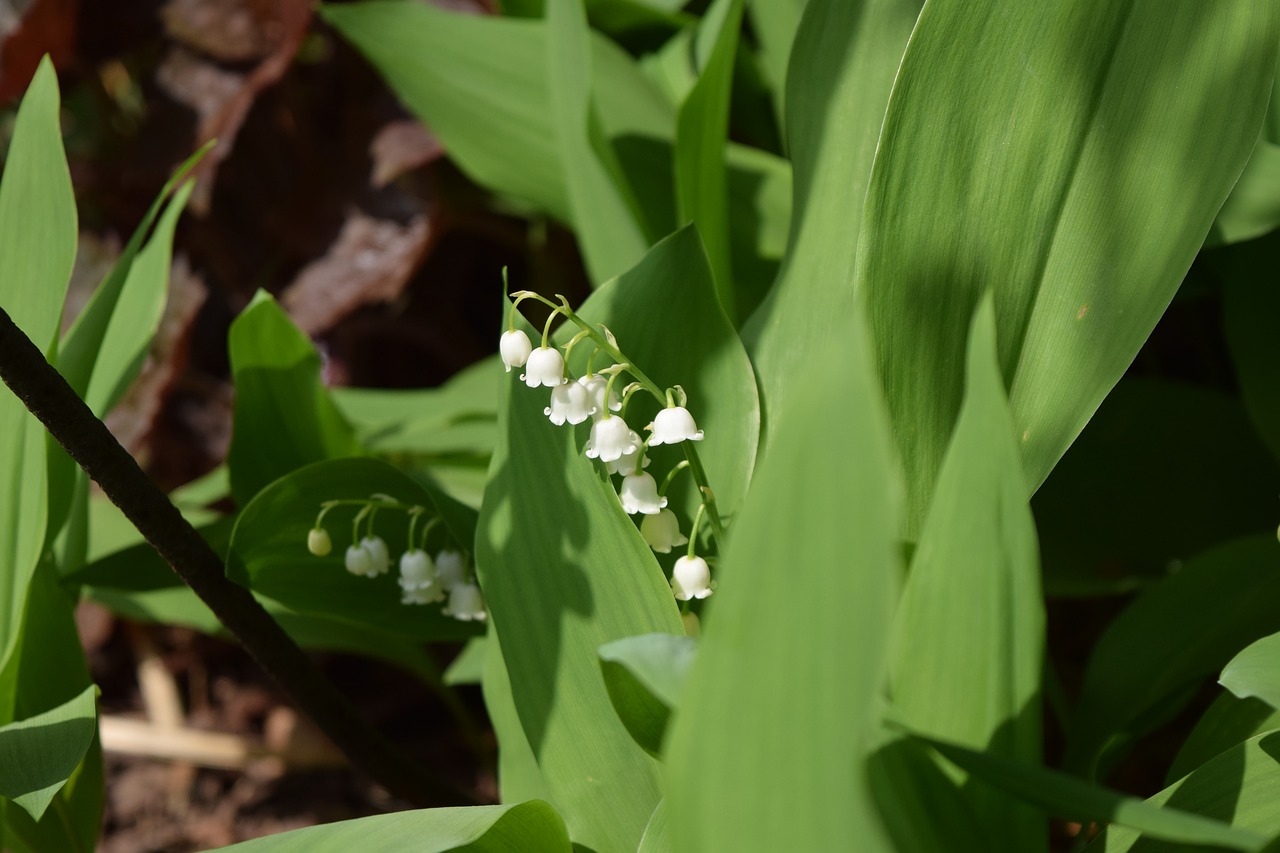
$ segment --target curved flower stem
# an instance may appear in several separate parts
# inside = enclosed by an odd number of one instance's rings
[[[562,314],[570,321],[576,324],[594,340],[598,347],[612,357],[616,363],[627,365],[627,370],[641,386],[663,405],[668,401],[664,390],[651,380],[602,333],[575,313],[564,296],[558,294],[559,304],[531,291],[521,291],[512,295],[520,299],[527,298],[536,299]],[[707,507],[707,512],[718,547],[722,550],[724,533],[723,524],[715,504],[714,493],[711,489],[697,452],[689,441],[681,442],[690,465],[691,471],[703,497],[703,505]]]

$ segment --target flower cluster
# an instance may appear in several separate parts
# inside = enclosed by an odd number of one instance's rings
[[[445,602],[444,614],[463,621],[485,620],[486,613],[482,596],[464,552],[445,546],[432,558],[426,549],[429,535],[440,519],[432,518],[418,531],[418,522],[425,513],[424,507],[404,505],[384,495],[373,495],[369,500],[336,500],[325,502],[307,539],[307,548],[314,556],[326,556],[333,550],[330,535],[323,525],[326,513],[338,506],[349,505],[360,507],[353,522],[352,544],[346,549],[344,562],[348,572],[358,576],[374,578],[387,573],[391,566],[391,555],[385,541],[373,531],[374,516],[381,509],[403,510],[409,516],[408,549],[399,557],[399,585],[402,591],[402,605],[421,605]]]
[[[682,601],[710,596],[713,586],[707,561],[695,554],[697,530],[710,501],[710,491],[706,487],[688,538],[681,533],[677,516],[668,507],[667,490],[676,474],[691,465],[683,460],[668,473],[661,485],[647,470],[649,447],[702,441],[704,436],[687,407],[687,396],[680,386],[660,390],[619,350],[613,334],[603,326],[598,330],[580,319],[562,296],[558,305],[530,291],[515,293],[507,330],[498,343],[507,372],[523,367],[520,377],[529,388],[551,388],[549,402],[543,412],[554,425],[592,423],[584,454],[601,462],[609,474],[622,476],[617,496],[625,513],[642,516],[639,532],[654,551],[665,554],[687,543],[687,555],[677,560],[672,577],[673,593]],[[525,298],[533,298],[553,308],[543,331],[541,346],[535,348],[525,332],[515,328],[515,308]],[[644,437],[626,421],[625,410],[632,395],[640,391],[649,392],[664,406],[644,429]],[[563,315],[581,329],[563,350],[548,345],[549,328],[556,315]],[[575,379],[567,372],[566,359],[576,345],[589,338],[595,345],[584,375]],[[612,359],[613,364],[595,371],[593,364],[602,353]],[[633,380],[618,393],[614,386],[624,374]]]

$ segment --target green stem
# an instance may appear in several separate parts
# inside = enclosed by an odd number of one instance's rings
[[[702,519],[707,508],[706,502],[700,504],[691,527],[687,549],[687,558],[692,559],[696,556],[697,534]]]
[[[672,469],[667,475],[658,491],[659,496],[665,496],[667,490],[674,479],[679,472],[689,467],[689,460],[683,460],[675,466]]]
[[[707,507],[708,516],[712,525],[712,531],[717,543],[719,550],[723,551],[724,541],[723,523],[718,511],[716,504],[714,492],[711,488],[704,469],[693,442],[684,440],[681,444],[684,450],[692,474],[702,496],[703,506]]]

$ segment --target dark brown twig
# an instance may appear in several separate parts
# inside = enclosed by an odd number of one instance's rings
[[[469,797],[416,765],[367,723],[248,590],[227,579],[222,560],[153,483],[2,308],[0,312],[0,377],[158,552],[304,713],[308,714],[351,762],[396,796],[418,806],[471,801]]]

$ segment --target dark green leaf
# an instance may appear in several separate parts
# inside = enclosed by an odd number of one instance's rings
[[[1165,778],[1166,786],[1172,784],[1218,755],[1258,734],[1280,728],[1280,712],[1256,699],[1240,699],[1224,691],[1204,714],[1184,742]]]
[[[54,797],[74,771],[90,746],[96,730],[96,686],[90,685],[74,699],[35,716],[0,726],[0,795],[14,801],[38,821]]]

